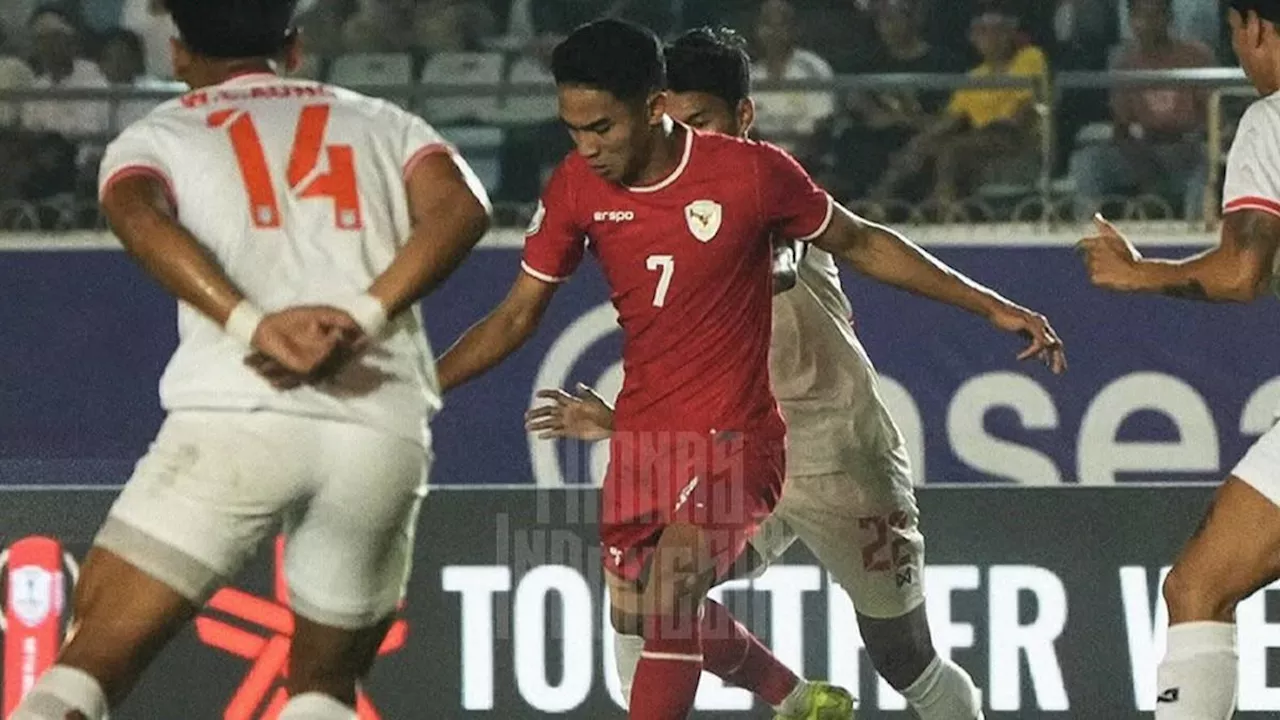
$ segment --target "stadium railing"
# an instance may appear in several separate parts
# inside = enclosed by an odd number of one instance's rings
[[[921,90],[953,91],[964,89],[1026,89],[1034,92],[1039,128],[1039,168],[1035,186],[1027,188],[1026,197],[1010,213],[1011,220],[1035,222],[1049,228],[1061,221],[1053,170],[1059,139],[1055,135],[1055,120],[1064,105],[1064,94],[1071,91],[1143,87],[1203,88],[1209,92],[1206,143],[1208,170],[1203,229],[1215,227],[1219,216],[1215,191],[1221,178],[1224,153],[1224,98],[1248,96],[1254,92],[1241,71],[1232,67],[1170,70],[1097,72],[1063,72],[1044,78],[1010,77],[972,77],[966,74],[878,74],[844,75],[829,80],[761,82],[756,85],[756,92],[851,92],[911,88]],[[486,87],[420,83],[403,85],[351,85],[354,90],[414,107],[433,98],[468,97],[505,99],[550,96],[554,90],[552,85],[502,82]],[[115,126],[122,104],[139,101],[161,102],[181,94],[177,90],[118,88],[104,89],[0,90],[0,107],[21,108],[25,103],[93,101],[108,103],[112,125],[107,136],[87,139],[105,142],[121,129]],[[927,214],[921,206],[906,205],[908,222],[972,222],[975,217],[990,220],[998,215],[983,207],[981,201],[970,199],[940,216]],[[27,217],[50,211],[46,203],[18,210],[11,204],[0,208],[0,230],[8,226],[5,217]],[[1146,219],[1142,199],[1125,199],[1125,218]],[[487,125],[506,128],[519,121],[507,115],[482,120]],[[64,209],[59,211],[82,217],[83,209]],[[853,199],[854,208],[866,206]]]

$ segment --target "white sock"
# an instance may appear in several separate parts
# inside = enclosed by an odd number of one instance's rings
[[[1157,699],[1155,713],[1156,720],[1228,720],[1235,710],[1238,675],[1235,626],[1227,623],[1209,622],[1193,622],[1171,626],[1168,631],[1166,655],[1157,670]]]
[[[808,697],[809,683],[802,679],[780,704],[773,708],[781,716],[803,716],[809,711]]]
[[[622,696],[628,706],[634,678],[643,649],[644,641],[642,637],[633,635],[616,634],[614,641],[614,651]]]
[[[54,665],[41,676],[8,720],[63,720],[69,712],[78,711],[90,720],[103,720],[107,717],[108,701],[98,681],[86,672],[69,666]]]
[[[955,663],[937,656],[916,680],[902,692],[921,720],[983,720],[980,693],[969,674]]]
[[[314,692],[309,692],[292,697],[279,716],[279,720],[358,720],[354,709],[325,694]]]

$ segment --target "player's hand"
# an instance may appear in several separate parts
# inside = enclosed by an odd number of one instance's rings
[[[1097,233],[1079,242],[1076,248],[1082,253],[1091,283],[1100,288],[1124,292],[1138,289],[1137,277],[1142,256],[1127,238],[1113,225],[1099,214],[1094,217]]]
[[[369,342],[358,325],[346,312],[330,307],[297,307],[269,315],[262,321],[254,335],[253,346],[258,351],[247,358],[246,363],[279,389],[286,389],[329,376],[338,371],[367,348]]]
[[[539,439],[572,438],[582,440],[601,440],[609,437],[613,430],[613,409],[591,388],[579,382],[573,395],[559,389],[551,390],[538,390],[536,397],[551,402],[531,409],[525,415],[525,430],[538,433]]]
[[[1067,368],[1067,364],[1064,345],[1044,316],[1009,302],[995,312],[990,319],[995,326],[1008,332],[1017,333],[1031,343],[1016,357],[1020,361],[1037,358],[1044,362],[1054,374],[1062,374]]]

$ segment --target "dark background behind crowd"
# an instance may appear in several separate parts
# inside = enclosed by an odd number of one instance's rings
[[[445,85],[463,88],[465,95],[425,91],[407,102],[446,133],[476,166],[497,201],[517,205],[534,201],[548,169],[571,148],[556,122],[554,98],[503,94],[502,83],[547,82],[550,48],[577,24],[605,15],[633,19],[669,38],[687,28],[710,24],[733,26],[748,41],[756,80],[820,80],[867,73],[961,73],[1045,78],[1065,70],[1166,69],[1234,64],[1222,8],[1210,0],[556,0],[304,0],[300,19],[308,58],[300,75],[347,85]],[[1027,195],[1040,175],[1044,107],[1028,89],[923,91],[893,88],[873,91],[771,91],[758,93],[758,134],[793,151],[835,193],[891,217],[907,206],[936,209],[917,218],[942,218],[947,207],[975,198],[991,201]],[[1167,86],[1116,91],[1074,91],[1064,96],[1052,123],[1056,152],[1051,163],[1062,216],[1081,218],[1128,198],[1145,197],[1173,216],[1196,218],[1206,204],[1205,91]],[[108,88],[181,90],[171,79],[168,41],[174,32],[161,0],[5,0],[0,9],[0,90]],[[155,106],[157,100],[79,100],[0,102],[0,227],[78,226],[95,222],[93,199],[97,159],[110,136]]]

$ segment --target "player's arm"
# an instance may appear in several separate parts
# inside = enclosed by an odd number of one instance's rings
[[[437,370],[442,390],[446,392],[494,367],[524,344],[537,328],[558,286],[570,277],[582,259],[585,250],[584,235],[575,218],[575,196],[568,168],[563,164],[552,176],[526,235],[521,270],[508,294],[492,312],[465,333],[438,361]]]
[[[1280,235],[1280,138],[1274,130],[1280,123],[1280,114],[1267,102],[1257,102],[1243,114],[1228,159],[1223,195],[1224,219],[1218,244],[1212,249],[1181,260],[1145,259],[1114,226],[1100,216],[1094,217],[1098,232],[1079,243],[1092,283],[1099,287],[1124,292],[1146,292],[1211,302],[1249,302],[1260,296],[1271,276]]]
[[[220,267],[204,250],[193,236],[173,218],[164,185],[158,178],[148,174],[136,174],[113,182],[104,190],[101,205],[106,220],[127,251],[172,294],[189,304],[220,325],[225,325],[232,312],[244,298]]]
[[[173,295],[192,306],[246,344],[264,353],[292,372],[306,376],[316,370],[358,329],[345,313],[329,308],[302,308],[264,316],[245,299],[233,283],[192,234],[175,219],[162,181],[151,173],[135,173],[108,183],[102,192],[101,207],[109,225],[129,253]]]
[[[1280,216],[1269,211],[1246,209],[1228,213],[1224,219],[1218,246],[1187,258],[1174,260],[1144,258],[1126,237],[1104,218],[1096,218],[1097,234],[1082,241],[1079,246],[1085,257],[1086,266],[1093,284],[1101,288],[1123,292],[1157,293],[1173,297],[1210,302],[1251,302],[1265,293],[1271,275],[1277,249],[1280,244]]]
[[[409,308],[440,285],[464,260],[490,227],[491,209],[487,195],[480,181],[466,164],[453,154],[442,150],[423,159],[412,168],[405,183],[413,232],[387,269],[375,279],[368,291],[369,296],[376,300],[387,317],[392,317]]]
[[[862,274],[884,283],[967,311],[985,318],[1000,329],[1020,334],[1030,339],[1030,345],[1018,356],[1019,360],[1037,357],[1042,358],[1056,374],[1065,370],[1066,364],[1062,343],[1044,317],[1012,302],[947,265],[891,228],[861,218],[838,204],[834,204],[832,220],[826,230],[814,240],[814,245],[846,261]]]
[[[482,320],[463,334],[460,339],[441,356],[437,363],[437,370],[442,391],[447,392],[496,366],[523,345],[537,328],[559,284],[537,279],[525,271],[521,271],[508,294],[500,304]]]
[[[975,282],[951,268],[893,229],[864,219],[835,203],[832,220],[826,231],[813,241],[814,245],[846,261],[863,275],[910,292],[960,308],[983,317],[989,317],[1010,303],[995,292]]]

